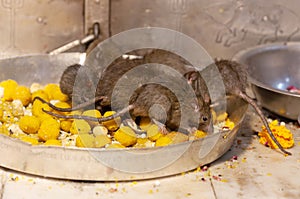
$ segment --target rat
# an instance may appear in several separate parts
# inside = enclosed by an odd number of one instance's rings
[[[88,101],[94,97],[93,93],[89,90],[95,89],[98,83],[94,81],[98,78],[97,77],[96,72],[91,68],[86,67],[79,64],[73,64],[66,68],[63,72],[60,79],[59,83],[61,91],[69,97],[69,99],[72,99],[74,105],[78,104],[82,104],[84,102]],[[81,85],[79,86],[76,85]]]
[[[198,71],[188,69],[184,66],[190,64],[178,55],[171,54],[166,51],[160,50],[154,50],[144,56],[144,59],[140,60],[126,60],[118,58],[107,68],[99,82],[96,89],[96,98],[84,103],[76,108],[82,108],[87,104],[91,104],[96,102],[97,97],[102,104],[101,108],[110,104],[110,98],[116,81],[126,72],[138,65],[149,62],[163,63],[171,66],[182,73],[183,73],[188,82],[193,88],[198,99],[196,103],[190,103],[194,105],[194,111],[198,111],[200,118],[200,124],[197,128],[205,131],[211,126],[210,101],[208,90],[203,79]],[[174,124],[178,124],[181,115],[178,106],[174,105],[179,102],[175,100],[173,95],[157,85],[148,85],[142,87],[142,89],[132,98],[130,100],[129,106],[124,108],[112,116],[104,118],[94,118],[79,116],[75,116],[79,119],[84,119],[102,122],[108,120],[118,117],[130,110],[134,116],[142,116],[147,115],[150,107],[154,103],[162,106],[167,116],[166,124],[174,128]],[[216,60],[215,64],[218,68],[222,76],[226,92],[226,94],[234,95],[241,98],[251,105],[256,111],[266,127],[269,134],[272,139],[283,152],[290,155],[292,153],[285,151],[278,141],[277,141],[269,127],[268,123],[261,110],[254,100],[246,94],[247,80],[247,71],[245,66],[233,61],[225,60]],[[64,77],[62,76],[60,84],[62,90],[68,90],[67,94],[71,94],[72,85],[65,85],[61,84]],[[159,121],[162,119],[161,113],[157,113],[154,118]],[[69,111],[72,109],[55,109],[61,111]],[[68,74],[76,75],[76,72],[72,72]],[[117,67],[119,73],[114,73]],[[73,116],[67,116],[70,117],[76,118]]]
[[[203,102],[203,101],[199,94],[196,99],[188,99],[189,101],[184,101],[185,107],[181,107],[181,104],[173,92],[167,88],[161,85],[152,83],[141,86],[137,89],[130,98],[129,102],[130,106],[126,107],[112,116],[107,117],[103,118],[96,118],[85,116],[70,116],[60,115],[45,111],[50,114],[57,117],[73,119],[82,119],[95,121],[102,122],[116,118],[125,114],[128,110],[132,118],[143,117],[149,117],[159,124],[159,125],[164,124],[171,130],[178,130],[179,125],[183,125],[180,131],[188,133],[193,129],[189,129],[189,127],[193,127],[208,132],[212,127],[211,119],[211,115],[208,102]],[[49,103],[38,97],[36,98],[47,104],[54,109],[60,111],[72,111],[76,109],[86,108],[88,104],[91,105],[95,103],[95,101],[106,99],[106,98],[102,96],[93,99],[87,102],[83,103],[76,107],[70,108],[59,108]],[[182,110],[189,113],[194,112],[195,115],[190,117],[185,117],[183,120],[183,124],[180,124]],[[155,110],[151,111],[152,105],[158,106]],[[195,116],[196,115],[200,117]]]
[[[247,82],[247,66],[231,60],[220,59],[215,61],[215,65],[216,65],[222,77],[225,88],[226,94],[236,96],[241,98],[245,101],[252,106],[257,113],[267,130],[267,131],[271,138],[276,144],[281,151],[286,154],[291,155],[291,153],[285,150],[277,140],[274,136],[264,115],[261,109],[255,101],[250,97],[246,94]],[[196,79],[199,74],[193,71],[192,71],[187,74],[186,73],[187,78],[192,79]]]
[[[184,79],[194,89],[199,89],[195,91],[196,99],[188,99],[184,104],[180,104],[174,93],[169,89],[161,85],[152,83],[140,86],[133,94],[130,98],[128,107],[118,107],[117,113],[112,116],[103,118],[93,118],[86,116],[70,116],[60,115],[49,112],[48,113],[57,117],[68,118],[74,118],[90,120],[102,122],[116,118],[124,114],[129,111],[133,119],[140,117],[150,116],[153,120],[163,124],[171,130],[178,130],[179,126],[183,127],[182,131],[189,132],[188,128],[193,127],[207,132],[212,129],[211,114],[209,106],[210,102],[209,96],[201,93],[209,93],[201,74],[197,79],[192,81]],[[156,49],[151,51],[147,50],[142,59],[136,59],[130,60],[120,57],[110,64],[102,73],[98,82],[93,81],[95,70],[88,71],[87,67],[76,64],[68,67],[62,74],[59,84],[62,92],[69,96],[77,103],[73,108],[65,109],[58,108],[48,103],[53,109],[60,111],[70,111],[83,108],[89,105],[93,105],[97,103],[97,109],[101,110],[110,106],[112,93],[117,81],[128,71],[137,66],[147,63],[157,63],[166,65],[174,69],[181,74],[183,79],[187,71],[192,70],[188,62],[178,55],[162,50]],[[83,73],[83,78],[78,80],[80,84],[80,95],[76,95],[74,89],[75,79],[80,69]],[[194,117],[186,117],[181,120],[182,110],[189,113],[191,112],[197,116]],[[96,92],[93,97],[85,93],[91,87],[95,88],[96,84]],[[164,81],[172,81],[172,77],[165,73],[165,77]],[[124,97],[122,93],[118,93],[118,97]],[[156,106],[155,110],[151,110],[152,105]],[[201,89],[194,84],[201,85]],[[43,101],[40,97],[38,99]]]

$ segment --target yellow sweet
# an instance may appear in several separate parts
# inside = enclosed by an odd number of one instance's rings
[[[98,110],[94,109],[90,110],[88,110],[83,112],[82,115],[93,117],[101,118],[100,117],[102,116],[100,112]]]
[[[110,144],[105,148],[110,149],[120,148],[124,148],[126,147],[119,143],[113,143],[111,144]]]
[[[83,112],[82,115],[85,116],[100,118],[102,117],[101,113],[99,113],[101,112],[95,109],[91,110],[88,110]],[[91,126],[95,126],[99,124],[99,122],[95,121],[88,121],[88,122]]]
[[[235,125],[234,122],[232,122],[228,117],[225,121],[225,127],[228,127],[231,131],[233,129]]]
[[[137,143],[132,147],[139,148],[144,148],[148,146],[153,146],[152,144],[152,140],[151,142],[148,138],[137,138]]]
[[[225,121],[227,119],[228,115],[228,114],[229,113],[225,112],[221,114],[220,114],[216,117],[216,121],[219,122]]]
[[[32,93],[32,97],[31,100],[33,101],[35,97],[39,97],[47,101],[48,102],[49,102],[49,98],[47,93],[43,90],[38,90]]]
[[[186,135],[182,133],[173,131],[169,133],[165,136],[168,137],[172,140],[172,142],[173,144],[180,143],[187,141],[188,141],[189,137]]]
[[[68,103],[63,101],[59,101],[53,105],[57,106],[55,107],[62,108],[71,108],[71,105]]]
[[[109,131],[116,131],[118,129],[121,122],[121,118],[119,117],[102,123]],[[106,117],[111,116],[117,112],[114,111],[108,111],[104,113],[103,117]]]
[[[64,101],[62,102],[68,101],[68,96],[62,93],[58,85],[56,84],[50,83],[45,86],[44,90],[47,94],[48,95],[50,100],[55,100]]]
[[[1,119],[0,117],[0,121],[4,123],[13,123],[15,122],[14,118],[15,118],[10,107],[3,107],[3,115]]]
[[[47,94],[50,100],[54,99],[53,98],[53,93],[52,95],[53,90],[57,89],[58,85],[53,83],[51,83],[47,84],[44,88],[44,90]]]
[[[217,121],[217,113],[212,109],[211,110],[211,114],[213,123],[214,125]]]
[[[70,130],[71,133],[74,134],[86,134],[90,132],[91,130],[91,128],[87,121],[83,120],[74,120],[72,123]]]
[[[34,134],[38,132],[40,125],[40,121],[37,117],[33,116],[25,116],[21,117],[21,118],[19,122],[19,125],[20,129],[26,133],[30,134]]]
[[[58,121],[52,118],[48,119],[47,119],[42,122],[40,127],[38,131],[38,135],[41,140],[45,141],[53,139],[57,139],[59,135],[60,129],[60,125]]]
[[[60,119],[60,129],[66,132],[70,132],[70,131],[73,121],[71,120]]]
[[[70,104],[66,102],[59,101],[54,104],[54,105],[59,108],[71,108],[71,105]],[[69,112],[64,112],[56,111],[56,110],[52,112],[59,114],[60,115],[67,115],[68,113]],[[61,119],[59,118],[58,118],[56,119]]]
[[[147,128],[147,136],[149,140],[154,141],[155,141],[160,138],[163,134],[162,134],[160,129],[156,124],[152,124],[151,126]]]
[[[3,117],[3,106],[0,102],[0,121],[2,121]]]
[[[122,126],[115,132],[114,136],[115,140],[121,143],[122,145],[127,146],[131,146],[133,145],[137,142],[137,138],[135,133],[130,127],[126,126]]]
[[[39,143],[37,139],[29,136],[21,136],[20,139],[21,140],[28,143],[32,145],[38,145]]]
[[[142,117],[140,121],[139,125],[142,130],[147,130],[151,125],[151,119],[148,117]]]
[[[18,83],[16,81],[10,79],[0,82],[0,87],[3,87],[4,89],[4,94],[3,99],[6,101],[11,101],[13,100],[13,96],[15,92],[16,87],[17,89]]]
[[[91,148],[95,146],[95,137],[93,135],[89,134],[85,133],[87,134],[79,134],[76,139],[76,146],[79,147],[84,147]]]
[[[95,138],[95,147],[96,147],[100,148],[105,146],[106,145],[111,143],[111,139],[106,135],[97,135]]]
[[[101,125],[98,125],[93,128],[93,133],[95,136],[100,135],[107,135],[108,133],[108,129],[105,127]]]
[[[286,128],[287,127],[283,125],[279,125],[277,120],[274,120],[270,123],[269,124],[270,128],[273,134],[277,140],[281,145],[284,148],[289,148],[293,147],[294,143],[293,135],[290,131],[290,130]],[[259,142],[274,149],[274,148],[278,148],[278,147],[270,137],[266,130],[265,126],[262,126],[262,131],[258,133],[259,138],[260,136]]]
[[[17,100],[18,99],[22,102],[23,106],[27,106],[31,101],[31,96],[30,89],[28,87],[22,86],[17,86],[15,89],[13,96],[12,95],[13,100]]]
[[[65,102],[69,100],[68,96],[62,93],[60,89],[57,89],[53,91],[53,99],[59,100]]]
[[[10,134],[10,133],[8,129],[5,125],[0,125],[0,134],[5,134],[3,135],[9,136]]]
[[[60,126],[61,130],[65,131],[66,132],[70,132],[73,122],[73,119],[61,119],[63,118],[59,119],[60,121]],[[81,115],[81,111],[75,110],[77,111],[73,111],[68,115]],[[75,132],[75,129],[72,129],[73,132]],[[73,128],[75,127],[74,125]],[[68,106],[70,106],[69,104]],[[62,113],[61,111],[60,113]],[[77,134],[76,132],[75,134]]]
[[[155,146],[159,147],[160,146],[166,146],[172,144],[172,139],[170,137],[164,136],[162,136],[158,138],[155,143]]]
[[[148,140],[148,138],[137,138],[137,144],[142,145],[144,145]]]
[[[44,144],[44,145],[49,146],[61,146],[62,144],[61,140],[51,139],[49,140],[47,140]]]
[[[43,109],[49,111],[51,111],[51,108],[46,104],[45,104],[38,100],[37,100],[35,101],[34,102],[32,106],[32,114],[38,118],[39,118],[41,122],[42,121],[44,120],[53,118],[52,116],[44,112]]]
[[[8,79],[0,82],[0,86],[4,88],[12,86],[14,87],[18,86],[18,83],[14,80],[10,79]]]
[[[194,138],[200,139],[198,138],[203,138],[207,136],[207,133],[201,130],[197,130],[192,134],[196,137]]]
[[[78,110],[73,110],[75,111],[71,111],[70,115],[81,115],[82,113],[82,111]]]

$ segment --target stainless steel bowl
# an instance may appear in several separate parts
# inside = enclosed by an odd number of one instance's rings
[[[298,94],[292,93],[286,90],[287,86],[293,85],[300,89],[300,43],[290,42],[292,43],[276,43],[258,46],[243,50],[236,54],[232,59],[242,63],[248,65],[249,76],[249,80],[252,86],[252,89],[257,99],[263,107],[279,115],[289,119],[296,120],[300,117],[300,95]]]
[[[231,147],[240,127],[248,105],[243,100],[236,98],[229,98],[227,102],[228,111],[231,120],[237,125],[231,131],[223,131],[209,135],[205,138],[164,147],[142,148],[111,149],[66,147],[45,146],[41,145],[36,146],[32,146],[19,140],[0,134],[0,166],[31,174],[56,178],[82,180],[107,181],[147,179],[177,174],[191,170],[215,160],[221,156]],[[0,60],[0,81],[11,78],[24,85],[30,86],[31,83],[35,82],[43,84],[58,82],[61,74],[67,66],[80,61],[81,54],[77,53],[71,53],[70,54],[26,56],[8,59]]]

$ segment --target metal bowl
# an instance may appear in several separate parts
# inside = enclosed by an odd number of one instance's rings
[[[153,178],[172,175],[188,171],[196,168],[200,165],[208,164],[221,156],[231,147],[240,127],[248,105],[243,100],[236,98],[229,98],[227,101],[227,110],[231,120],[236,124],[233,130],[214,133],[204,138],[164,147],[112,149],[88,148],[44,146],[42,145],[33,146],[16,139],[0,134],[0,166],[31,174],[62,179],[101,181],[132,180]],[[68,53],[70,54],[51,55],[41,55],[22,57],[0,60],[0,81],[11,78],[24,85],[30,86],[31,83],[35,82],[43,84],[58,82],[61,74],[67,66],[80,61],[81,54],[77,53]]]
[[[298,94],[287,91],[287,87],[293,85],[300,89],[300,43],[290,42],[292,43],[276,43],[258,46],[243,50],[236,54],[232,59],[244,64],[248,65],[249,76],[249,80],[252,86],[252,89],[258,101],[264,107],[272,112],[289,119],[296,120],[300,117],[300,95]]]

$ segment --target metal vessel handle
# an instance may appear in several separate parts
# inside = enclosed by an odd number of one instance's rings
[[[54,55],[59,54],[75,47],[81,45],[86,44],[95,40],[99,38],[100,32],[100,26],[98,22],[97,22],[93,24],[92,34],[88,34],[88,35],[81,39],[78,39],[63,45],[63,46],[57,48],[49,52],[50,55]]]

